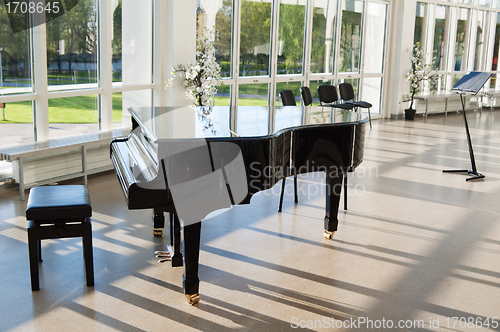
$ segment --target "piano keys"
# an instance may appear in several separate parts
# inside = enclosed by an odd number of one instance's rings
[[[324,236],[331,239],[337,229],[338,221],[337,217],[343,178],[346,173],[354,170],[363,160],[365,126],[367,121],[359,113],[320,106],[299,107],[289,106],[277,108],[272,133],[268,131],[267,107],[238,107],[237,116],[257,119],[243,121],[236,132],[229,130],[230,107],[214,107],[208,110],[190,106],[180,107],[136,108],[129,110],[132,118],[132,132],[128,137],[114,140],[110,144],[111,157],[129,209],[153,209],[153,234],[161,236],[164,226],[164,211],[170,214],[170,244],[168,248],[173,266],[184,266],[184,290],[189,302],[193,304],[199,301],[199,289],[198,268],[201,222],[210,212],[240,204],[249,204],[252,196],[260,191],[269,189],[288,176],[324,170],[326,176],[326,200],[324,224]],[[183,244],[180,239],[181,227],[183,234]]]

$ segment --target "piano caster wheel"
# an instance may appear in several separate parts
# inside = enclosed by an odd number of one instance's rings
[[[171,257],[169,252],[167,251],[155,251],[155,257],[159,259],[158,262],[161,263],[169,262],[171,261]]]
[[[157,237],[161,237],[163,234],[163,228],[153,228],[153,236]]]
[[[192,306],[196,304],[200,301],[200,297],[198,293],[190,295],[189,294],[185,294],[186,297],[188,301],[188,304]]]
[[[330,240],[332,239],[335,232],[336,231],[330,231],[324,230],[324,234],[323,234],[325,238],[325,239]]]

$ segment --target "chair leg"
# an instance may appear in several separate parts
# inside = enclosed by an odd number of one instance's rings
[[[370,129],[372,129],[372,124],[371,119],[370,108],[368,108],[368,112],[369,118]]]
[[[94,286],[94,275],[93,264],[92,235],[90,217],[84,222],[82,224],[82,242],[84,254],[85,269],[86,271],[87,286]]]
[[[31,285],[32,291],[39,290],[39,268],[38,263],[39,258],[38,251],[38,242],[41,240],[38,240],[36,234],[36,230],[28,227],[28,240],[30,268],[31,281]]]
[[[295,174],[294,177],[294,191],[295,199],[295,203],[298,203],[298,197],[297,180],[297,174]]]
[[[280,197],[280,200],[278,212],[282,212],[282,207],[283,199],[285,188],[286,177],[284,177],[282,181],[282,185]]]

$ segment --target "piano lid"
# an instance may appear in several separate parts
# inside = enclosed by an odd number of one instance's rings
[[[130,108],[129,111],[135,120],[143,129],[146,135],[153,141],[165,139],[184,139],[214,137],[230,137],[235,136],[246,137],[265,136],[269,134],[268,126],[269,108],[259,106],[238,106],[236,112],[238,118],[236,131],[230,131],[230,121],[231,107],[227,106],[202,107],[185,106],[181,107],[138,107]],[[330,123],[354,123],[366,121],[362,115],[356,112],[343,110],[325,106],[287,106],[275,108],[274,133],[283,129],[301,126],[314,125]]]

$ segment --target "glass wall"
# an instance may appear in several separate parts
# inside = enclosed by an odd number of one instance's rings
[[[240,48],[239,71],[240,76],[254,76],[269,75],[270,71],[271,30],[272,12],[272,0],[257,1],[247,0],[241,0],[240,31]]]
[[[449,7],[447,6],[437,5],[436,8],[434,30],[433,55],[433,69],[443,71],[446,69],[446,56],[447,52],[446,48],[448,44],[449,24]]]
[[[297,0],[292,3],[286,0],[280,0],[279,16],[278,47],[277,74],[302,74],[303,66],[304,37],[305,27],[305,10],[306,0]]]
[[[441,93],[446,92],[457,83],[459,79],[469,71],[491,71],[493,76],[487,86],[491,88],[497,88],[498,60],[499,50],[500,28],[497,22],[500,18],[498,8],[491,8],[493,1],[479,0],[474,2],[470,1],[454,1],[445,6],[433,3],[418,2],[416,10],[415,29],[414,41],[422,41],[423,48],[428,51],[432,50],[432,60],[433,68],[439,72],[440,81],[437,92]],[[431,41],[424,38],[424,31],[433,31],[432,37],[432,45],[428,45]],[[432,20],[427,19],[430,17],[428,13],[436,12]],[[428,87],[424,87],[423,94],[429,93]],[[465,8],[463,4],[470,5]]]
[[[459,8],[458,11],[455,45],[454,67],[453,71],[465,71],[467,63],[467,49],[466,44],[468,40],[470,21],[470,14],[471,10],[464,8]]]
[[[358,73],[360,69],[361,43],[362,20],[364,7],[364,2],[359,0],[341,0],[342,12],[341,25],[340,48],[340,64],[339,72],[344,73]]]
[[[475,55],[474,60],[474,65],[473,69],[476,71],[485,70],[485,56],[487,48],[488,28],[490,13],[482,10],[478,12],[477,20],[476,33]]]
[[[422,45],[425,43],[426,37],[426,23],[425,19],[427,14],[427,10],[428,4],[419,2],[417,2],[416,11],[415,21],[414,38],[414,44],[419,43]]]
[[[97,43],[98,33],[96,0],[80,0],[74,8],[57,18],[46,23],[47,47],[47,69],[48,73],[47,82],[49,86],[54,85],[67,86],[72,89],[71,85],[82,84],[93,84],[97,87]]]
[[[333,73],[334,59],[335,34],[336,29],[337,1],[319,0],[315,0],[314,2],[312,31],[311,56],[310,69],[312,73]]]
[[[216,51],[216,57],[221,69],[221,77],[231,77],[231,41],[233,17],[233,0],[227,0],[221,1],[217,0],[205,0],[197,3],[197,40],[203,36],[206,29],[215,31],[208,36],[214,44]]]
[[[99,131],[98,120],[98,95],[86,95],[84,96],[49,99],[49,138],[56,138],[66,136],[71,136],[77,134],[95,132]]]
[[[0,5],[0,60],[1,64],[0,85],[0,95],[11,93],[22,93],[31,92],[31,62],[30,31],[26,30],[14,33],[11,29],[9,19],[3,1]]]
[[[4,147],[14,145],[33,142],[34,138],[32,106],[32,101],[21,101],[23,102],[0,103],[0,147]]]
[[[52,20],[41,26],[13,33],[4,3],[0,2],[0,108],[2,112],[0,120],[0,140],[3,145],[26,143],[35,139],[48,139],[122,127],[130,122],[129,116],[124,116],[124,110],[133,105],[152,105],[152,90],[139,85],[152,84],[153,63],[153,0],[110,0],[100,14],[97,0],[79,0],[74,7],[65,7],[65,14]],[[49,127],[47,138],[37,125],[37,136],[34,135],[35,104],[33,100],[37,100],[37,112],[47,112],[44,125]],[[108,45],[104,40],[111,40],[111,49],[107,50],[111,58],[111,68],[99,68],[99,52]],[[46,63],[47,77],[41,77],[45,69],[32,68],[36,66],[36,60],[40,59],[39,49],[46,50]],[[104,92],[100,89],[100,81],[103,74],[112,77],[112,90]],[[111,99],[110,108],[102,103],[104,97]],[[103,126],[103,119],[111,116],[112,122]],[[35,78],[39,95],[35,96],[33,84]],[[46,36],[42,41],[36,39],[39,34]],[[127,85],[126,91],[120,92],[122,85]],[[110,29],[101,28],[100,24],[106,24]],[[108,16],[112,20],[98,20]],[[6,101],[1,98],[6,96],[12,96]]]

